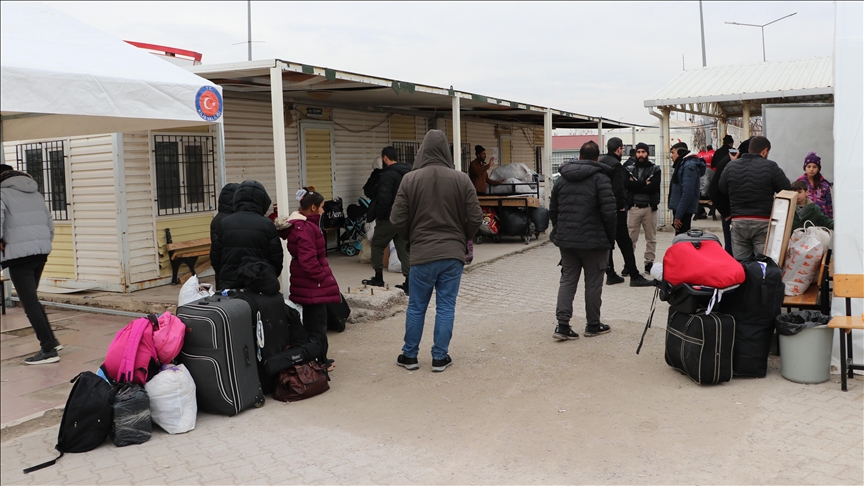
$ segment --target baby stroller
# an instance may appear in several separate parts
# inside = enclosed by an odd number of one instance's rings
[[[365,231],[366,217],[370,202],[368,199],[360,197],[357,204],[352,204],[348,205],[342,234],[340,238],[340,251],[347,256],[353,256],[358,254],[362,248],[362,240],[368,238]]]

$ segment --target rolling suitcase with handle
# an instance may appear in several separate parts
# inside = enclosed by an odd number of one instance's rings
[[[288,313],[281,293],[269,295],[243,290],[236,293],[236,297],[246,301],[250,308],[252,325],[251,330],[255,337],[256,343],[255,351],[259,379],[264,393],[269,394],[275,390],[277,377],[267,372],[264,365],[268,359],[274,355],[282,352],[291,342],[291,330]],[[298,323],[302,328],[302,323]]]
[[[188,328],[183,347],[177,360],[185,365],[195,382],[198,410],[210,413],[232,416],[251,407],[263,407],[264,397],[258,374],[255,335],[251,308],[245,300],[237,297],[215,295],[178,307],[176,314]]]

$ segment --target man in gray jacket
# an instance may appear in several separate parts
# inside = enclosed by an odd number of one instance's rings
[[[444,371],[452,362],[448,353],[453,327],[456,300],[466,258],[468,241],[472,239],[481,225],[483,217],[475,189],[468,175],[455,169],[445,134],[439,130],[429,130],[417,154],[413,170],[404,176],[398,189],[389,219],[399,235],[410,243],[410,290],[403,350],[396,364],[411,371],[419,368],[417,357],[425,320],[426,311],[434,288],[436,295],[436,313],[432,359],[432,372]]]
[[[59,362],[58,352],[62,347],[55,337],[48,321],[47,315],[38,300],[37,289],[48,255],[51,251],[54,234],[53,220],[36,181],[27,173],[14,170],[11,166],[4,165],[0,167],[0,266],[9,269],[9,275],[24,309],[26,315],[40,343],[41,349],[37,354],[24,360],[26,364],[43,364]]]

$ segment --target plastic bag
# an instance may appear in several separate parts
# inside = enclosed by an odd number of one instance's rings
[[[654,262],[651,267],[651,269],[649,273],[652,277],[658,281],[663,281],[663,266],[662,262]]]
[[[820,311],[807,310],[783,314],[779,315],[775,320],[775,324],[778,334],[788,336],[794,335],[806,329],[826,325],[831,320],[831,316],[823,314]]]
[[[398,253],[393,242],[390,242],[388,247],[390,255],[389,258],[388,271],[395,273],[402,273],[402,265],[398,257]]]
[[[153,422],[170,434],[185,433],[195,428],[197,411],[196,390],[196,385],[191,375],[183,364],[178,365],[165,365],[160,373],[144,386],[150,398],[150,415]]]
[[[808,289],[817,273],[826,247],[823,245],[821,235],[817,234],[818,230],[814,227],[806,229],[796,229],[790,238],[783,269],[782,281],[785,287],[784,294],[790,296],[802,295]]]
[[[533,170],[529,169],[527,165],[522,163],[517,164],[510,164],[500,166],[494,169],[490,175],[491,179],[498,180],[517,179],[513,182],[531,182],[535,173]]]
[[[178,306],[180,306],[214,295],[214,293],[211,288],[210,284],[202,284],[200,283],[197,275],[193,275],[189,279],[181,288],[178,299]]]
[[[149,397],[145,389],[138,384],[122,384],[115,397],[113,406],[114,416],[111,436],[115,446],[121,447],[129,445],[144,443],[150,439],[152,431]]]
[[[285,304],[290,307],[294,309],[299,313],[301,321],[302,323],[303,315],[303,306],[287,299],[284,299]]]

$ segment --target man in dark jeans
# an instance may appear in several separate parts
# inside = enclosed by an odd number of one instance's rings
[[[9,275],[23,306],[26,315],[40,343],[41,350],[35,355],[24,360],[26,364],[43,364],[59,362],[58,352],[62,347],[54,335],[43,307],[38,300],[37,289],[47,258],[50,253],[54,234],[53,220],[45,202],[44,196],[38,191],[38,185],[28,173],[14,170],[11,166],[4,165],[0,167],[0,266],[9,269]]]
[[[629,235],[627,216],[626,195],[624,185],[625,181],[629,179],[629,174],[621,163],[624,145],[622,140],[616,136],[607,141],[608,153],[599,159],[599,163],[604,164],[612,169],[611,181],[616,203],[616,222],[615,241],[624,259],[625,264],[621,275],[630,276],[630,287],[637,287],[653,286],[653,282],[646,279],[639,273],[636,264],[632,241]],[[612,252],[610,250],[606,272],[607,277],[606,284],[610,285],[624,282],[624,278],[615,273]]]

